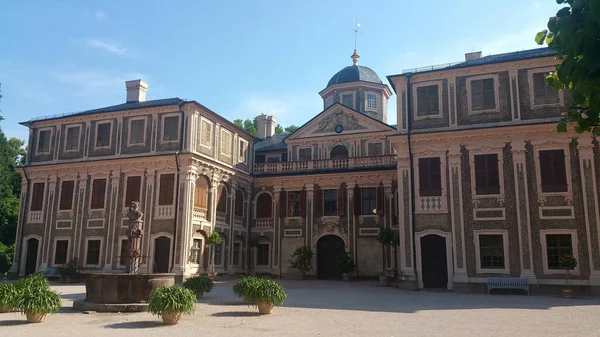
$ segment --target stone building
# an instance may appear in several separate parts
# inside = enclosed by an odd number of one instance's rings
[[[127,103],[75,114],[43,118],[22,123],[30,128],[28,163],[22,172],[24,178],[15,262],[10,272],[20,275],[59,265],[76,256],[88,270],[119,270],[125,235],[124,211],[129,202],[140,199],[144,210],[143,271],[172,271],[183,277],[206,271],[209,262],[203,240],[214,230],[223,237],[223,244],[214,247],[217,272],[231,274],[249,270],[294,278],[287,260],[295,249],[308,244],[315,252],[311,276],[326,279],[340,278],[334,261],[341,252],[348,251],[357,263],[357,276],[392,275],[396,261],[403,288],[477,289],[483,287],[487,275],[525,276],[534,288],[563,284],[564,271],[557,266],[559,256],[572,253],[579,263],[573,273],[574,285],[597,286],[600,281],[600,240],[597,180],[598,142],[588,134],[557,133],[555,124],[570,103],[569,93],[547,88],[544,77],[558,62],[548,48],[526,51],[482,57],[481,52],[466,54],[464,62],[411,70],[387,77],[397,101],[397,126],[387,124],[387,108],[392,92],[372,69],[359,65],[356,51],[352,56],[353,64],[337,72],[320,92],[324,109],[290,135],[275,135],[276,116],[259,115],[257,139],[195,101],[172,99],[145,101],[146,84],[141,81],[127,81]],[[385,226],[397,232],[400,239],[397,254],[383,253],[375,235]]]

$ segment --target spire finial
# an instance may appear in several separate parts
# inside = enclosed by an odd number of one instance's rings
[[[357,52],[355,48],[354,51],[352,55],[351,56],[352,61],[354,66],[357,66],[358,65],[358,61],[360,57]]]

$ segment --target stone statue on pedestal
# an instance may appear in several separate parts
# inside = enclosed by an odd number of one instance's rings
[[[133,201],[127,213],[127,216],[129,220],[129,225],[126,232],[128,239],[128,244],[125,258],[126,260],[125,266],[127,274],[137,274],[140,264],[142,228],[143,222],[142,220],[143,214],[140,210],[139,203],[138,201]]]

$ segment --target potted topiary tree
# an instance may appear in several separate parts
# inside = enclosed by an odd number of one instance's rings
[[[206,240],[206,245],[211,246],[210,253],[210,262],[209,267],[208,276],[212,278],[215,276],[214,266],[215,258],[215,250],[214,246],[222,243],[222,239],[219,234],[215,231],[213,231],[208,237]]]
[[[382,274],[379,278],[380,282],[380,285],[385,286],[389,286],[390,282],[386,274],[386,247],[390,246],[390,245],[394,244],[394,235],[393,231],[389,228],[381,228],[376,238],[378,242],[382,245]]]
[[[568,254],[569,255],[564,255],[560,256],[559,261],[559,266],[565,270],[565,288],[561,289],[561,293],[562,297],[571,298],[573,295],[572,289],[569,286],[569,271],[577,267],[577,261],[572,255]]]
[[[12,307],[18,309],[26,315],[28,323],[38,323],[43,322],[47,314],[58,312],[61,306],[61,298],[59,294],[49,288],[49,284],[45,278],[39,274],[34,274],[25,279],[21,280],[16,287],[18,294]]]
[[[170,325],[177,324],[183,314],[189,315],[195,312],[196,297],[193,291],[176,285],[168,287],[161,287],[157,289],[151,294],[149,302],[148,311],[152,314],[162,317],[163,323]]]
[[[15,285],[10,283],[0,284],[0,313],[6,313],[11,311],[15,309],[14,307],[18,297],[19,293],[18,289]]]
[[[195,276],[187,279],[183,284],[184,287],[191,290],[195,293],[198,300],[202,297],[204,293],[208,293],[212,290],[213,286],[213,280],[206,275],[198,275],[200,276]]]
[[[243,276],[238,278],[232,289],[235,295],[242,298],[242,303],[248,304],[247,294],[249,293],[249,289],[261,278],[253,276]]]
[[[256,278],[251,282],[246,294],[246,297],[249,304],[258,308],[260,314],[270,314],[272,311],[274,306],[278,306],[282,305],[287,297],[285,290],[281,285],[274,281],[260,278]]]
[[[59,266],[56,269],[59,274],[64,282],[68,283],[75,282],[79,282],[79,272],[83,269],[79,263],[77,258],[73,258],[75,259],[70,260],[67,264]]]
[[[308,246],[303,246],[296,249],[293,253],[289,260],[290,266],[298,271],[298,278],[302,281],[305,277],[306,273],[311,269],[311,265],[313,254],[312,249]]]
[[[337,265],[339,269],[342,273],[342,281],[347,282],[351,281],[350,280],[350,273],[354,271],[356,267],[354,262],[349,252],[345,252],[337,258]]]

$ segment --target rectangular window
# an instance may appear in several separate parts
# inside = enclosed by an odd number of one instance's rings
[[[280,157],[278,156],[276,157],[267,157],[266,163],[267,162],[280,162]]]
[[[354,99],[354,95],[352,94],[346,94],[342,95],[342,104],[348,107],[353,108],[354,108],[353,99]]]
[[[336,216],[338,215],[337,204],[337,189],[329,189],[323,191],[324,209],[323,207],[324,212],[324,216]]]
[[[214,250],[215,248],[214,255],[214,264],[217,265],[221,265],[222,263],[222,257],[221,259],[222,253],[222,248],[223,244],[222,243],[220,244],[214,245]]]
[[[549,85],[546,80],[548,73],[534,73],[533,77],[534,105],[556,104],[560,103],[560,99],[559,92]]]
[[[266,161],[266,157],[265,155],[261,155],[257,154],[255,157],[256,164],[257,163],[265,163]]]
[[[105,123],[101,123],[97,124],[96,132],[96,139],[95,146],[96,148],[109,147],[111,143],[111,131],[112,123],[110,122],[103,122]]]
[[[426,116],[437,115],[440,113],[439,98],[439,85],[431,85],[429,86],[423,86],[417,88],[417,116]]]
[[[288,191],[287,194],[288,209],[287,216],[290,217],[297,217],[301,216],[300,206],[301,202],[301,193],[298,191]]]
[[[63,265],[67,263],[68,251],[69,241],[67,240],[57,240],[56,242],[54,260],[54,265]]]
[[[129,207],[134,200],[139,202],[141,198],[140,194],[141,190],[141,176],[131,176],[127,178],[126,184],[125,203],[125,207]]]
[[[480,262],[482,269],[505,269],[505,264],[503,239],[503,235],[483,235],[479,235]]]
[[[94,179],[92,183],[92,189],[90,209],[104,209],[105,205],[106,185],[106,179]]]
[[[471,96],[472,110],[475,111],[488,110],[495,109],[496,107],[494,87],[494,78],[488,78],[486,79],[474,80],[470,82],[471,86]]]
[[[564,150],[560,149],[558,150],[549,150],[539,151],[539,160],[541,179],[541,188],[543,193],[558,192],[568,192],[567,181],[567,177],[565,159],[565,154]]]
[[[288,153],[286,152],[287,153],[282,153],[281,156],[281,161],[283,162],[287,162],[288,160]]]
[[[159,205],[172,205],[173,203],[174,182],[175,176],[174,174],[163,174],[160,176],[159,197]]]
[[[67,127],[66,130],[65,151],[76,151],[79,149],[80,137],[80,132],[81,128],[80,126],[77,126],[73,127]]]
[[[499,167],[498,158],[498,154],[484,154],[480,155],[474,155],[474,164],[475,176],[476,194],[479,195],[500,194]]]
[[[163,120],[164,125],[163,126],[163,132],[162,139],[164,142],[173,141],[177,141],[179,138],[179,116],[166,116]]]
[[[361,205],[362,210],[361,215],[375,215],[377,211],[376,209],[377,205],[377,189],[373,187],[371,188],[362,188],[361,193]]]
[[[325,101],[325,108],[327,108],[331,106],[332,104],[333,106],[333,95],[332,97],[331,95],[327,97]]]
[[[267,244],[259,244],[257,247],[257,265],[260,266],[268,266],[269,264],[269,245]]]
[[[202,121],[202,128],[201,143],[202,145],[210,147],[212,142],[212,124],[206,121]]]
[[[368,146],[368,155],[371,156],[379,156],[383,155],[383,148],[382,143],[369,143]]]
[[[231,154],[231,134],[223,130],[221,133],[221,148],[220,150],[222,155],[230,156]]]
[[[129,136],[129,140],[128,144],[133,145],[143,145],[145,142],[145,125],[146,119],[138,119],[136,120],[132,120],[130,124]]]
[[[70,210],[72,209],[74,189],[74,181],[63,181],[61,184],[60,199],[59,206],[59,210]]]
[[[100,263],[100,254],[101,240],[88,240],[87,243],[86,261],[86,265],[99,265]]]
[[[207,205],[208,189],[206,183],[197,183],[194,192],[195,192],[194,199],[194,207],[205,209],[207,209]]]
[[[559,260],[562,256],[569,255],[573,255],[573,251],[572,238],[570,234],[547,234],[546,237],[547,253],[548,269],[562,269],[559,264]]]
[[[374,94],[367,94],[367,106],[366,108],[370,110],[376,110],[377,106],[377,96]]]
[[[237,242],[235,242],[233,246],[233,265],[240,265],[240,263],[241,243]]]
[[[242,162],[246,162],[247,154],[248,143],[244,141],[240,140],[239,145],[239,161]]]
[[[32,189],[32,193],[30,209],[32,211],[40,211],[43,209],[43,205],[45,188],[45,183],[34,183]]]
[[[307,161],[312,160],[312,149],[310,148],[299,149],[299,161]]]
[[[51,130],[44,130],[39,132],[38,137],[37,153],[40,154],[48,153],[50,152],[51,134]]]
[[[120,254],[119,258],[120,264],[121,266],[125,266],[127,262],[128,243],[128,239],[121,239]]]
[[[439,157],[433,157],[431,158],[419,158],[418,166],[419,166],[418,172],[419,174],[419,196],[441,196],[441,162]]]
[[[190,262],[194,264],[200,264],[200,258],[201,240],[199,239],[193,239],[193,243],[192,247],[191,252]]]

